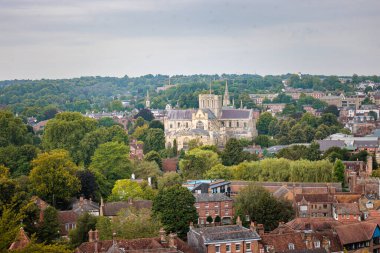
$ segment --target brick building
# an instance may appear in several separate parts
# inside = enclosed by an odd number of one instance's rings
[[[210,216],[215,220],[216,217],[219,216],[221,220],[222,224],[231,224],[234,216],[233,200],[229,197],[222,193],[208,194],[210,193],[201,193],[195,195],[196,200],[195,205],[199,217],[198,220],[198,224],[207,224],[207,217]]]
[[[188,241],[189,246],[193,248],[193,250],[199,253],[234,253],[238,252],[255,253],[259,253],[259,246],[258,242],[261,238],[260,237],[253,226],[249,229],[242,226],[238,218],[237,225],[216,226],[210,227],[195,228],[192,226],[190,226],[190,230],[187,235]]]
[[[297,217],[332,217],[332,204],[338,202],[334,198],[334,196],[327,193],[325,194],[297,194],[294,199],[295,204],[295,208]]]
[[[340,221],[344,222],[359,221],[361,220],[361,213],[359,209],[359,204],[357,203],[337,203],[333,204],[333,215],[334,219]]]

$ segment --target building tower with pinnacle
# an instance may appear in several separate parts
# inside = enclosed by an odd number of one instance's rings
[[[146,108],[150,108],[150,102],[149,91],[147,91],[146,101],[145,102]]]
[[[230,104],[228,89],[228,83],[226,79],[225,91],[223,99],[223,107],[228,107]]]

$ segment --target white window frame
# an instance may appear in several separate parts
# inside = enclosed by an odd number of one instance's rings
[[[235,250],[236,252],[240,252],[241,248],[241,244],[240,243],[236,243],[235,246]],[[239,247],[239,249],[236,248]]]
[[[221,251],[221,249],[220,244],[216,244],[218,245],[215,245],[215,251],[216,253],[220,253]],[[217,246],[219,248],[217,251]]]
[[[251,243],[252,242],[246,242],[246,250],[249,252],[251,252],[252,247],[250,246],[252,246]]]
[[[226,249],[226,253],[230,253],[231,251],[231,244],[226,244]],[[229,251],[227,248],[227,247],[229,247]]]

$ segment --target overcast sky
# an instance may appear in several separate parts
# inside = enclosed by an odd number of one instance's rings
[[[304,73],[350,75],[354,73],[380,75],[380,0],[374,0],[170,0],[0,0],[0,80],[15,79],[64,78],[94,75],[107,76],[137,76],[147,74],[207,74],[238,73],[276,74],[300,72]]]

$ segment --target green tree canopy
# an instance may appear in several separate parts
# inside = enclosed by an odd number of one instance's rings
[[[130,178],[131,173],[132,169],[131,163],[129,159],[129,147],[122,143],[114,142],[107,142],[99,145],[95,152],[91,163],[89,169],[95,174],[97,185],[98,183],[101,196],[106,197],[110,194],[114,184],[116,180],[126,178]]]
[[[188,189],[181,186],[176,185],[171,187],[160,190],[156,198],[154,199],[152,208],[153,212],[159,219],[163,225],[166,231],[170,232],[174,232],[178,234],[181,238],[184,238],[189,230],[189,226],[190,222],[196,223],[198,217],[197,212],[194,205],[196,199]]]
[[[269,128],[269,126],[271,122],[274,118],[271,113],[267,112],[263,112],[265,113],[262,113],[257,121],[256,126],[259,133],[260,134],[268,134]]]
[[[241,221],[246,221],[245,216],[248,215],[251,221],[254,221],[261,224],[264,224],[265,229],[269,231],[275,229],[280,221],[286,222],[294,217],[294,211],[291,202],[281,199],[277,199],[270,194],[265,188],[252,184],[242,189],[238,196],[237,196],[235,204],[236,214],[241,217]]]
[[[163,176],[158,178],[158,189],[161,190],[164,188],[167,188],[175,185],[179,185],[181,186],[183,181],[179,174],[175,172],[166,172],[168,173],[164,173]]]
[[[65,149],[69,151],[72,158],[77,164],[81,159],[81,148],[80,141],[84,138],[85,134],[91,132],[96,128],[97,124],[96,120],[91,119],[83,116],[79,113],[64,112],[56,115],[54,119],[49,120],[45,128],[42,142],[43,146],[46,150],[59,149]]]
[[[39,196],[55,206],[57,199],[63,200],[67,200],[80,190],[80,181],[75,175],[78,169],[71,159],[67,151],[63,150],[54,150],[37,155],[37,158],[32,161],[32,166],[33,168],[29,175],[31,186],[34,192]]]
[[[147,130],[147,134],[144,143],[144,153],[147,153],[151,151],[157,151],[157,152],[163,149],[165,149],[165,135],[163,130],[158,128],[152,128]]]
[[[26,137],[27,135],[27,128],[20,118],[14,116],[11,112],[2,110],[0,110],[0,147],[4,147],[10,145],[20,145],[28,143],[28,141]]]
[[[227,166],[234,165],[241,163],[243,161],[257,160],[257,157],[248,153],[248,152],[243,151],[243,147],[240,141],[234,138],[230,138],[227,142],[224,150],[223,151],[221,156],[223,165]]]
[[[220,162],[219,157],[218,159],[218,154],[212,151],[208,150],[202,150],[198,148],[194,148],[186,153],[184,158],[180,161],[179,166],[181,171],[184,178],[195,179],[199,179],[203,177],[204,172],[208,170],[212,167]]]
[[[109,196],[109,200],[112,201],[120,201],[124,200],[125,201],[131,198],[134,199],[145,199],[150,200],[154,199],[156,193],[151,187],[146,184],[148,183],[142,184],[141,184],[135,181],[133,181],[129,179],[122,179],[116,181],[114,186],[112,190],[112,194]]]

